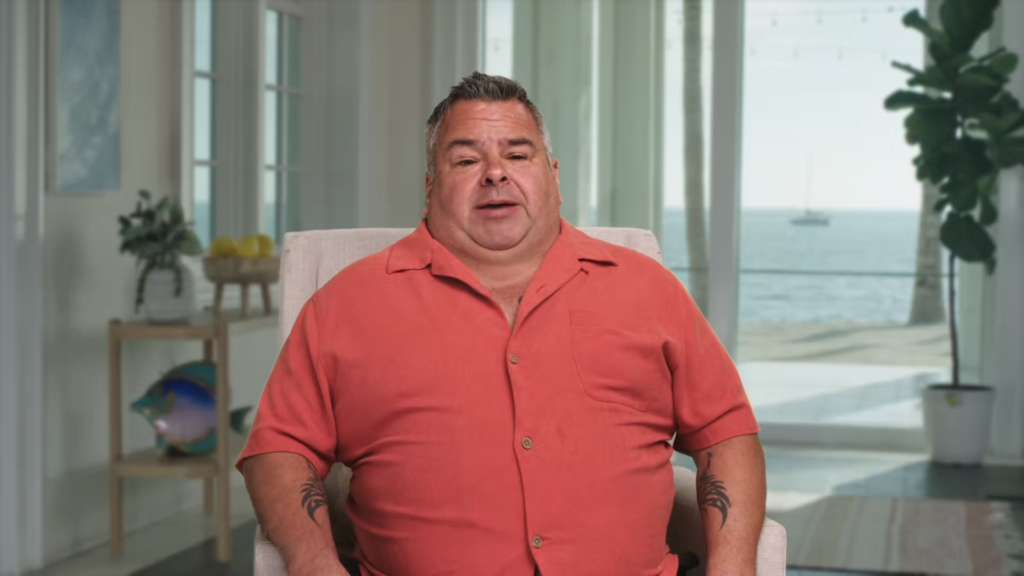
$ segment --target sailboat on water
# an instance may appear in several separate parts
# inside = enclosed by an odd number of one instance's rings
[[[804,214],[791,219],[790,224],[797,226],[829,226],[830,222],[829,216],[823,212],[810,209],[810,201],[813,179],[813,161],[809,156],[808,161],[808,172],[806,190],[805,210]]]

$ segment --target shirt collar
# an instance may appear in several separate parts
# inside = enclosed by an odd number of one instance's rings
[[[393,244],[388,260],[386,271],[390,274],[403,271],[423,269],[433,264],[436,258],[447,259],[437,252],[442,250],[447,257],[451,253],[431,236],[424,218],[413,233]],[[588,261],[617,266],[617,260],[607,249],[604,243],[587,235],[562,219],[560,233],[552,247],[550,252],[561,253],[580,261]]]

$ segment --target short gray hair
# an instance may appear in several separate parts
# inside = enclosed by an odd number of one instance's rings
[[[488,75],[478,71],[466,77],[458,84],[451,88],[448,96],[435,107],[426,124],[426,152],[427,172],[432,176],[435,172],[435,152],[439,128],[456,102],[463,101],[507,102],[517,101],[525,105],[533,117],[538,127],[550,165],[552,157],[552,150],[549,137],[541,113],[528,97],[526,90],[516,81],[505,77]]]

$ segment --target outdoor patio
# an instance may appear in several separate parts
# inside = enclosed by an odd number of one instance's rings
[[[806,325],[762,325],[741,328],[737,360],[747,391],[759,420],[763,423],[816,424],[889,428],[920,428],[922,424],[920,391],[925,385],[948,378],[949,346],[947,329],[944,324],[920,326],[886,325],[810,324]]]

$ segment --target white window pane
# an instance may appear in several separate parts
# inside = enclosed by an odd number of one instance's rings
[[[212,72],[213,68],[213,25],[214,13],[213,0],[194,0],[194,65],[196,70]]]
[[[265,35],[264,42],[265,78],[265,83],[276,84],[280,83],[279,63],[280,51],[280,35],[279,31],[280,19],[280,14],[272,10],[267,10],[265,14]]]
[[[263,196],[261,204],[261,222],[260,231],[265,234],[274,238],[278,238],[277,213],[278,215],[278,172],[274,170],[264,170],[263,185]]]
[[[286,139],[282,144],[284,151],[284,161],[286,165],[293,166],[300,164],[301,144],[301,97],[296,95],[282,95],[285,100],[284,110],[286,115],[285,122],[285,133]]]
[[[193,228],[204,247],[208,247],[213,236],[212,224],[213,220],[213,208],[212,204],[213,188],[213,170],[210,166],[198,165],[193,167],[192,198],[192,210]]]
[[[513,0],[485,0],[484,64],[484,71],[489,74],[512,77],[513,70],[514,5]]]
[[[264,106],[264,164],[275,165],[279,163],[279,133],[278,129],[279,123],[279,95],[276,91],[270,90],[265,91]]]
[[[286,28],[285,33],[286,44],[284,45],[285,52],[283,59],[285,63],[286,75],[285,82],[287,86],[294,88],[300,87],[301,83],[301,20],[293,16],[285,16],[285,23]]]
[[[212,160],[213,140],[213,81],[207,78],[196,77],[194,81],[193,122],[193,154],[195,159],[202,160]]]

